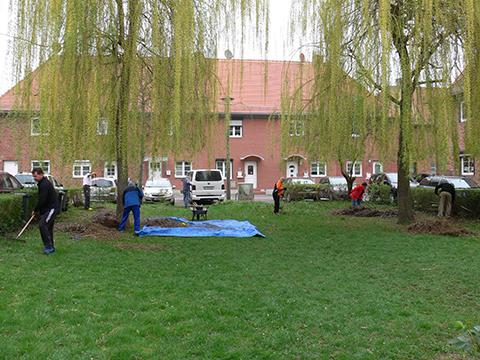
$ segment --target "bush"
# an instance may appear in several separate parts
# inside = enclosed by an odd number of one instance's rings
[[[452,209],[452,214],[464,213],[465,214],[472,217],[476,217],[480,216],[480,190],[474,189],[463,189],[459,190],[456,190],[456,197]],[[435,194],[434,188],[426,188],[418,187],[416,188],[411,188],[414,201],[415,210],[425,211],[427,212],[438,209],[439,200],[439,196]]]
[[[10,232],[16,229],[21,223],[23,213],[22,200],[22,195],[11,193],[13,194],[2,194],[0,197],[0,207],[2,210],[2,218],[0,224],[0,233],[3,234]]]
[[[320,185],[316,184],[315,185],[311,184],[296,184],[294,185],[290,185],[285,189],[284,197],[286,201],[299,201],[307,199],[319,200],[321,196]]]
[[[366,195],[364,196],[364,200],[377,204],[391,204],[396,201],[392,193],[392,189],[390,185],[386,184],[379,184],[373,183],[368,185]]]
[[[84,206],[84,199],[83,188],[69,188],[67,194],[66,193],[67,198],[66,200],[66,204],[70,204],[75,207],[80,207]]]

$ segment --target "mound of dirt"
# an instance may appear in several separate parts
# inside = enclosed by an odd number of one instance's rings
[[[460,236],[479,235],[477,232],[471,231],[461,227],[457,225],[453,222],[448,220],[427,220],[423,221],[417,222],[407,227],[406,230],[408,233],[415,234],[446,235],[455,236]]]
[[[116,219],[116,213],[114,210],[110,210],[104,207],[96,207],[94,215],[87,217],[78,219],[78,222],[64,222],[55,224],[55,230],[65,232],[71,234],[73,238],[94,237],[107,238],[109,239],[118,238],[120,234],[117,230],[119,224]]]
[[[394,210],[388,210],[382,211],[370,208],[363,206],[352,206],[347,208],[337,210],[332,213],[334,215],[343,215],[361,217],[370,217],[389,218],[398,217],[398,212]]]
[[[147,226],[154,226],[166,228],[168,228],[189,227],[189,225],[183,222],[178,222],[174,220],[170,219],[150,219],[148,220],[147,221]]]

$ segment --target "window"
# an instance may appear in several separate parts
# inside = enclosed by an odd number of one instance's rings
[[[42,168],[42,170],[46,173],[50,173],[50,161],[48,160],[32,160],[31,163],[31,168],[33,171],[33,168],[38,167]]]
[[[107,118],[101,117],[97,123],[97,134],[100,135],[107,135],[108,133],[108,122]]]
[[[175,177],[185,177],[187,174],[191,169],[191,162],[189,161],[177,161],[175,165]]]
[[[376,161],[374,161],[373,164],[373,173],[376,174],[383,173],[383,166],[380,162]]]
[[[105,162],[104,169],[104,173],[105,177],[111,177],[117,179],[117,167],[115,162],[109,163],[110,162]]]
[[[354,162],[353,164],[352,161],[347,161],[346,165],[347,173],[351,173],[350,172],[352,169],[352,165],[353,167],[352,176],[353,176],[357,177],[362,176],[362,163]]]
[[[48,131],[44,131],[42,132],[40,128],[41,126],[40,119],[39,117],[35,117],[31,119],[31,136],[38,136],[43,134],[44,135],[48,135],[49,133]]]
[[[460,105],[460,122],[463,122],[467,121],[467,111],[465,102],[461,102]]]
[[[432,162],[430,165],[431,167],[430,173],[432,174],[436,174],[436,164]]]
[[[74,162],[72,176],[74,178],[82,178],[88,173],[91,171],[91,164],[89,160],[77,160]]]
[[[463,155],[460,157],[461,165],[461,174],[464,175],[474,175],[475,171],[474,166],[475,166],[475,162],[474,158],[468,155]]]
[[[239,138],[243,136],[243,120],[231,120],[230,123],[230,137],[239,137]]]
[[[326,163],[324,162],[311,162],[310,167],[310,173],[312,177],[326,176]]]
[[[304,121],[300,120],[292,120],[290,123],[290,136],[303,136],[304,134]]]
[[[226,175],[226,171],[227,163],[225,159],[216,159],[216,169],[221,171],[223,178],[226,178],[225,173]],[[230,177],[228,178],[232,179],[233,160],[231,158],[230,163]]]

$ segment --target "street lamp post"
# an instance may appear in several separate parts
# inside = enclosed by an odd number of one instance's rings
[[[230,110],[230,106],[234,98],[226,97],[221,99],[225,106],[225,111],[226,133],[226,166],[225,170],[227,182],[226,192],[226,196],[227,200],[231,200],[231,194],[230,173],[231,169],[230,168],[230,139],[229,141],[230,135],[230,116],[231,118]]]

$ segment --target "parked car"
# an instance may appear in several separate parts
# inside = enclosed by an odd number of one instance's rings
[[[348,188],[347,183],[345,177],[341,176],[333,177],[326,176],[319,179],[319,184],[327,186],[321,186],[326,190],[322,193],[322,197],[328,198],[331,200],[348,199],[349,194],[348,193]]]
[[[9,173],[4,171],[0,171],[0,193],[9,193],[13,191],[22,189],[24,187],[23,186],[14,176]]]
[[[398,180],[398,174],[396,173],[380,173],[376,174],[373,174],[369,180],[367,184],[387,185],[391,187],[391,198],[395,199],[397,198]]]
[[[36,182],[33,178],[33,174],[26,172],[23,172],[16,174],[15,177],[25,188],[30,188],[38,186]],[[63,186],[56,178],[56,177],[48,173],[44,173],[44,175],[52,184],[56,190],[64,190]]]
[[[161,179],[147,180],[143,188],[144,196],[144,201],[149,202],[170,202],[173,206],[175,203],[175,199],[173,191],[174,187],[171,183],[169,179],[163,178],[159,178]]]
[[[453,184],[456,189],[480,189],[480,185],[472,179],[467,177],[457,176],[445,176],[438,175],[432,176],[427,177],[420,181],[418,187],[434,188],[438,185],[447,182]]]
[[[320,198],[319,186],[315,182],[313,179],[304,177],[291,177],[284,180],[283,184],[284,190],[284,197],[286,201],[299,200],[307,199],[316,200]]]
[[[117,200],[117,186],[115,180],[112,178],[97,177],[93,179],[93,184],[90,189],[91,201],[116,202]]]
[[[30,173],[19,173],[15,175],[15,178],[26,188],[31,188],[37,186],[37,184],[33,177],[34,176]]]
[[[226,196],[225,184],[223,178],[221,171],[216,169],[200,169],[189,171],[187,175],[192,183],[191,190],[190,203],[207,204],[225,200]]]

